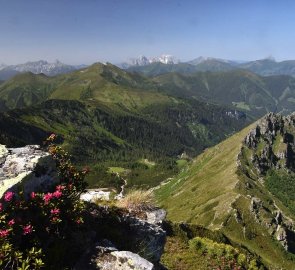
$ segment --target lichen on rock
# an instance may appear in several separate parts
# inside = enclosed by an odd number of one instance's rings
[[[12,189],[13,190],[20,188],[24,190],[25,195],[26,195],[33,191],[45,191],[57,181],[54,162],[49,154],[41,149],[38,145],[30,145],[19,148],[7,148],[3,145],[0,145],[0,198],[8,190]]]

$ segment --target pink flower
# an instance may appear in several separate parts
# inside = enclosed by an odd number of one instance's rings
[[[56,134],[52,133],[49,137],[48,139],[50,140],[54,140],[56,138]]]
[[[82,173],[86,174],[90,172],[90,168],[87,166],[82,169]]]
[[[0,230],[0,238],[3,238],[8,236],[9,234],[9,230]]]
[[[3,206],[1,202],[0,204],[0,211],[4,210],[3,209]]]
[[[46,193],[48,194],[44,194],[43,198],[45,202],[45,204],[48,204],[51,199],[53,198],[53,194],[51,193]]]
[[[13,226],[15,224],[15,220],[13,219],[11,219],[8,223],[9,226]]]
[[[56,209],[53,209],[50,211],[52,215],[57,215],[61,212],[60,211],[58,208],[54,208]]]
[[[35,192],[31,192],[30,196],[32,200],[33,199],[36,197],[36,193]]]
[[[57,191],[61,191],[65,189],[66,187],[62,185],[58,185],[57,187],[56,185],[56,189]]]
[[[53,197],[58,198],[60,198],[62,196],[62,192],[58,190],[57,190],[53,193]]]
[[[77,219],[76,222],[78,224],[82,224],[83,223],[83,219],[81,217]]]
[[[23,235],[26,235],[32,233],[32,225],[29,224],[23,227]]]
[[[61,222],[61,221],[62,220],[57,217],[52,217],[50,221],[51,223],[55,224]]]
[[[7,202],[11,201],[14,195],[14,193],[10,191],[9,191],[7,192],[6,192],[4,196],[4,200]]]

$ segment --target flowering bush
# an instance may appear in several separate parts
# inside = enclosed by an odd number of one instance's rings
[[[32,192],[29,197],[21,191],[17,193],[11,191],[7,191],[0,201],[0,269],[15,269],[19,270],[28,269],[40,269],[46,266],[46,258],[51,256],[52,247],[66,239],[75,231],[77,231],[83,222],[83,214],[84,206],[80,199],[80,195],[84,190],[86,186],[84,179],[89,169],[78,171],[71,163],[68,154],[62,149],[53,143],[56,137],[53,133],[46,141],[48,145],[48,150],[55,161],[60,181],[58,185],[52,187],[52,190],[46,193],[40,193]]]

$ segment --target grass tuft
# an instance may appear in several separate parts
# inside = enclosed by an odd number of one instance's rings
[[[137,212],[145,211],[155,209],[155,201],[153,193],[151,191],[137,190],[131,190],[123,199],[118,201],[117,204],[118,207],[123,208],[129,209],[129,210]]]

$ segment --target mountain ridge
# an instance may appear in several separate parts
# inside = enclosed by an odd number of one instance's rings
[[[225,234],[231,240],[244,246],[261,257],[263,261],[270,269],[283,267],[285,269],[294,269],[294,210],[281,198],[287,198],[279,195],[282,190],[293,190],[293,184],[279,186],[272,180],[276,175],[264,173],[263,177],[256,169],[259,165],[270,170],[266,165],[274,159],[268,154],[271,149],[266,145],[261,145],[265,139],[272,146],[286,154],[276,153],[282,160],[288,156],[288,150],[282,146],[292,141],[292,135],[286,135],[290,140],[280,140],[280,134],[294,134],[294,115],[289,117],[277,116],[273,114],[268,115],[219,144],[206,150],[194,160],[192,164],[176,177],[158,187],[155,192],[161,206],[168,210],[168,218],[175,222],[187,222],[197,224],[212,230],[218,230]],[[255,153],[263,153],[257,164]],[[286,196],[290,196],[289,192]]]

